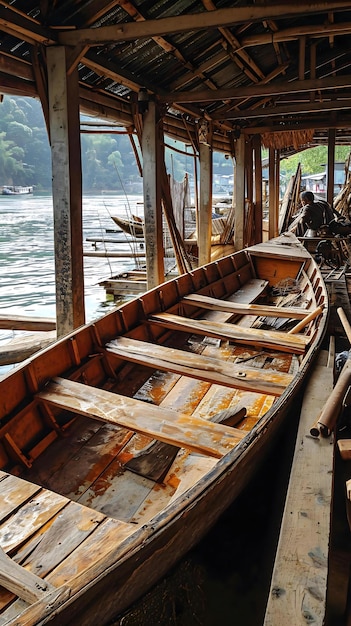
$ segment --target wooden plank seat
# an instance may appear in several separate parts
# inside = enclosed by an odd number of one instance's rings
[[[204,320],[200,320],[167,313],[159,313],[149,317],[147,322],[151,324],[158,324],[170,329],[189,332],[225,340],[237,341],[242,344],[247,345],[254,345],[267,348],[272,348],[286,352],[301,354],[305,353],[305,349],[311,338],[309,336],[298,334],[293,335],[278,331],[265,330],[253,328],[245,328],[235,324]]]
[[[165,371],[168,371],[213,383],[250,391],[279,396],[291,381],[293,376],[289,374],[276,371],[245,366],[190,352],[149,343],[125,337],[120,337],[106,344],[107,350],[123,359]]]
[[[116,424],[137,432],[143,433],[161,441],[189,449],[202,454],[219,458],[232,449],[246,435],[242,431],[180,413],[118,394],[113,393],[61,378],[55,378],[44,390],[36,394],[37,398],[50,404],[69,411],[106,422]]]
[[[270,316],[274,317],[289,318],[301,320],[310,312],[297,307],[279,307],[272,305],[250,304],[244,304],[240,302],[233,302],[229,300],[223,300],[199,294],[191,294],[183,298],[183,303],[211,310],[217,310],[242,315]]]

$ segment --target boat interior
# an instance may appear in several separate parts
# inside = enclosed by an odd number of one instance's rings
[[[1,409],[0,479],[2,483],[0,536],[3,549],[24,566],[28,562],[40,564],[40,577],[47,574],[55,588],[66,579],[68,564],[56,562],[50,544],[60,531],[67,542],[63,552],[76,562],[90,544],[93,559],[97,549],[107,550],[109,533],[113,533],[115,548],[177,499],[209,472],[224,455],[240,445],[283,395],[307,358],[311,343],[319,331],[317,321],[324,313],[326,295],[317,268],[301,244],[277,246],[276,263],[269,262],[264,253],[269,244],[261,244],[179,277],[133,300],[93,323],[83,327],[33,357],[12,373],[10,382],[2,381],[1,385],[10,385]],[[4,610],[14,598],[10,590],[0,588],[0,609]],[[77,517],[82,521],[77,531]]]

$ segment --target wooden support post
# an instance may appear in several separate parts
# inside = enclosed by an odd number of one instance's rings
[[[254,191],[255,195],[254,200],[254,239],[255,239],[254,243],[260,243],[263,239],[262,233],[263,223],[262,182],[262,167],[261,144],[261,136],[257,134],[254,137]]]
[[[269,148],[269,239],[274,238],[275,228],[275,223],[274,225],[275,217],[275,148]]]
[[[82,191],[79,110],[78,77],[76,70],[68,77],[66,71],[66,55],[65,48],[61,46],[54,46],[47,49],[47,60],[51,146],[52,156],[55,256],[57,336],[62,336],[85,323],[83,259],[82,213]]]
[[[335,158],[335,144],[336,132],[335,128],[329,128],[328,133],[328,153],[327,176],[327,200],[331,206],[333,205],[334,189],[334,180]]]
[[[235,187],[234,191],[235,199],[235,220],[234,243],[235,249],[240,251],[244,246],[244,228],[245,206],[245,138],[242,133],[235,143],[235,158],[236,166]]]
[[[146,252],[147,284],[148,289],[155,287],[163,282],[164,278],[163,245],[162,211],[161,209],[160,174],[158,166],[158,152],[160,148],[158,138],[156,114],[157,114],[156,104],[153,100],[149,100],[148,107],[143,116],[142,148],[143,160],[143,182],[144,204],[144,223]]]
[[[279,205],[279,187],[280,183],[279,180],[280,176],[279,171],[280,167],[279,158],[279,151],[271,147],[269,150],[269,239],[278,236],[278,227]]]
[[[212,149],[210,144],[211,140],[210,132],[207,126],[208,122],[205,120],[200,121],[199,140],[200,179],[200,191],[197,232],[198,230],[198,245],[199,265],[203,265],[211,261],[212,210]]]

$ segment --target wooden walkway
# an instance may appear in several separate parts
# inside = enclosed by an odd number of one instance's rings
[[[313,438],[310,434],[310,427],[317,418],[333,388],[333,370],[334,356],[322,351],[310,377],[304,395],[290,479],[266,612],[264,626],[280,626],[287,623],[296,626],[304,626],[308,623],[320,626],[324,624],[326,607],[329,545],[331,526],[330,518],[333,486],[334,438]]]
[[[304,626],[308,623],[320,626],[337,623],[351,626],[349,588],[350,583],[351,545],[345,505],[345,466],[335,445],[336,433],[328,438],[312,438],[309,430],[318,417],[333,388],[334,366],[334,355],[323,350],[308,381],[304,394],[293,460],[265,615],[264,626],[280,626],[284,624]],[[335,353],[351,348],[337,310],[340,306],[351,324],[351,274],[333,272],[326,280],[331,307],[328,329],[329,336],[335,341]],[[346,538],[343,547],[339,543]]]

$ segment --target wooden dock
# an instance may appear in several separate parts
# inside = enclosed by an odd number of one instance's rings
[[[299,425],[284,512],[267,605],[264,626],[280,626],[287,623],[296,626],[306,626],[309,622],[315,626],[322,626],[325,622],[327,595],[328,561],[331,526],[331,510],[333,486],[334,443],[333,436],[327,438],[313,438],[310,434],[311,425],[317,420],[318,416],[333,388],[333,372],[334,356],[323,350],[320,355],[307,384],[304,394]]]

